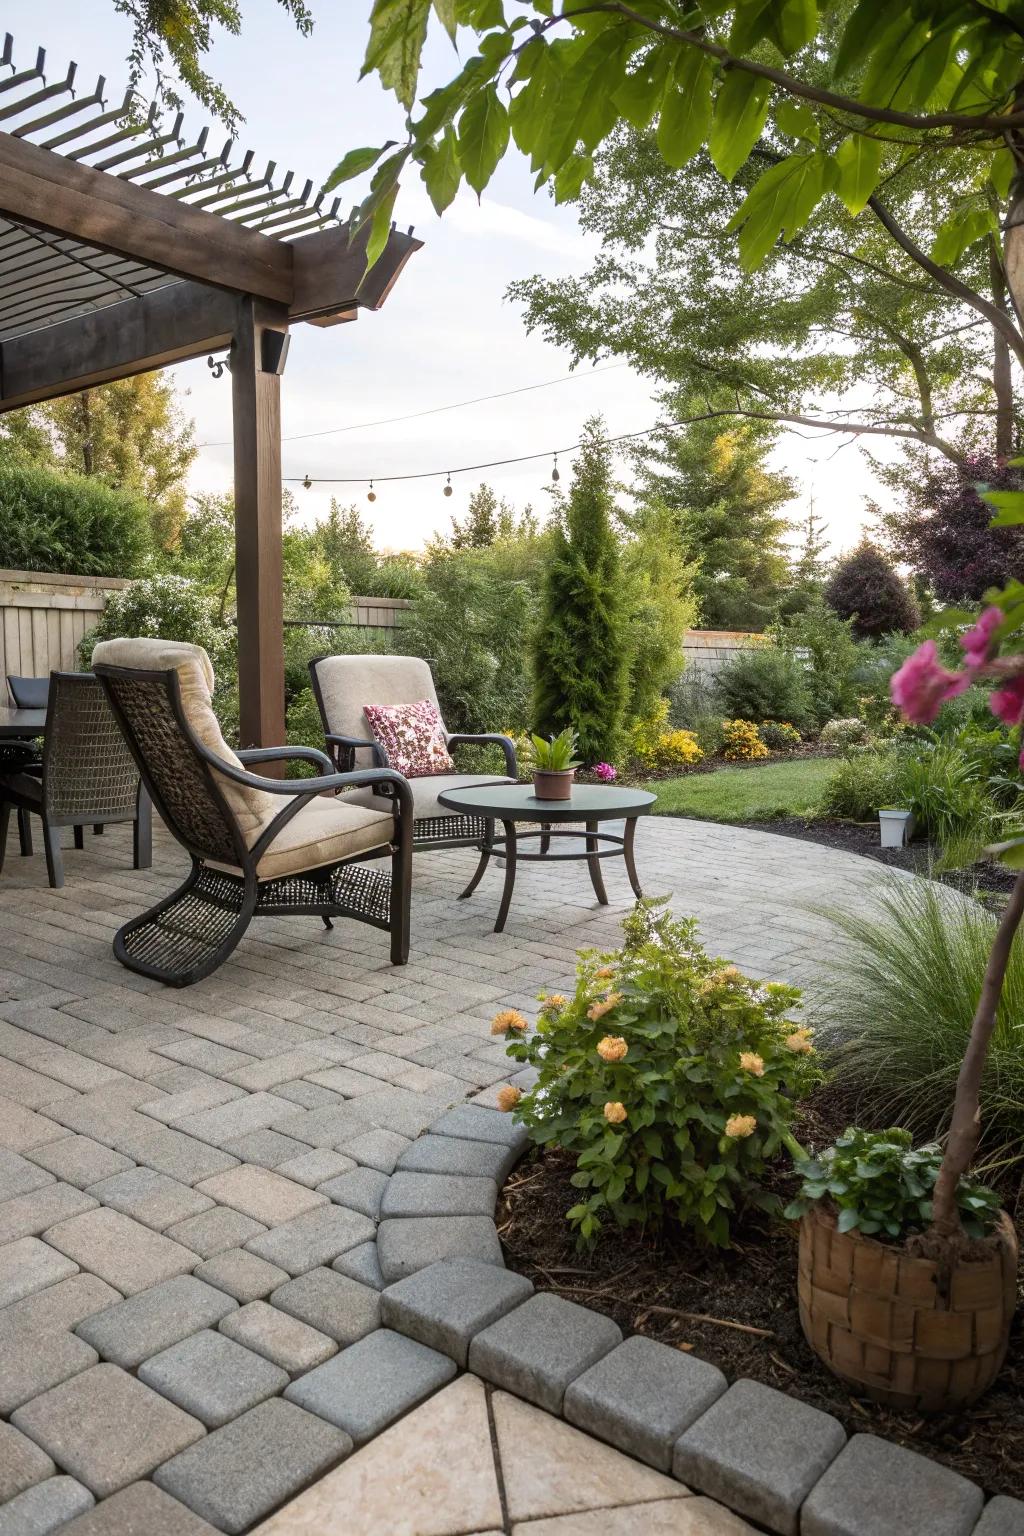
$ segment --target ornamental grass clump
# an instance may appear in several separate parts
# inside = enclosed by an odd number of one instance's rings
[[[800,993],[792,987],[752,980],[704,952],[697,940],[695,919],[675,919],[664,903],[640,902],[624,923],[625,947],[613,953],[582,952],[573,997],[543,998],[536,1031],[527,1037],[509,1035],[508,1055],[538,1072],[536,1084],[513,1105],[536,1145],[562,1148],[577,1157],[572,1181],[581,1198],[566,1214],[584,1244],[594,1239],[607,1219],[622,1227],[677,1221],[706,1243],[727,1247],[733,1222],[744,1207],[775,1208],[775,1199],[763,1183],[767,1163],[783,1148],[804,1157],[790,1130],[795,1107],[819,1077],[807,1030],[795,1030],[789,1015],[800,1003]]]

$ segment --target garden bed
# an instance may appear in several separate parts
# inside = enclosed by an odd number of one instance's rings
[[[835,819],[793,816],[768,820],[750,820],[742,824],[752,829],[812,842],[871,858],[885,865],[937,879],[967,891],[1004,895],[1012,889],[1017,872],[995,862],[981,861],[964,870],[952,870],[936,875],[932,866],[935,854],[926,842],[914,842],[902,848],[882,848],[877,822],[861,823]]]
[[[551,1151],[525,1160],[506,1183],[498,1213],[498,1227],[510,1267],[528,1276],[539,1290],[551,1290],[612,1317],[627,1334],[639,1332],[713,1362],[731,1379],[754,1378],[836,1416],[849,1433],[875,1433],[940,1461],[993,1492],[1024,1497],[1024,1369],[1020,1357],[1024,1327],[1018,1314],[1005,1365],[993,1389],[972,1409],[931,1419],[892,1411],[855,1396],[823,1367],[803,1339],[797,1308],[797,1227],[754,1212],[735,1227],[735,1247],[724,1252],[703,1248],[678,1230],[659,1237],[608,1230],[590,1252],[578,1252],[564,1213],[579,1197],[569,1181],[575,1161],[564,1153]],[[814,1097],[796,1130],[803,1141],[821,1145],[843,1130],[850,1109],[826,1089]],[[787,1199],[796,1185],[790,1167],[780,1165],[775,1181],[778,1192]]]

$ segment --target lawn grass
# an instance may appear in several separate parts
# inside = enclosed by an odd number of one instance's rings
[[[693,774],[652,782],[643,786],[659,796],[654,812],[724,822],[745,822],[814,813],[825,781],[835,768],[834,760],[826,758],[803,758],[746,768],[723,768],[709,774]]]

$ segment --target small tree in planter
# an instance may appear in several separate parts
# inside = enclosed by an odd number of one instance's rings
[[[1012,1225],[991,1191],[966,1179],[981,1135],[980,1088],[1013,942],[1024,915],[1024,836],[991,849],[1020,871],[993,939],[957,1084],[946,1147],[913,1150],[905,1133],[849,1131],[815,1163],[805,1165],[802,1192],[791,1214],[801,1215],[800,1312],[807,1341],[837,1374],[893,1406],[943,1412],[973,1401],[992,1383],[1004,1359],[1016,1300],[1017,1241]],[[999,684],[990,695],[991,711],[1008,726],[1024,725],[1024,655],[1000,654],[1024,623],[1024,586],[1015,581],[998,593],[962,637],[963,668],[954,672],[940,665],[935,641],[929,639],[911,655],[890,681],[893,703],[915,724],[932,724],[942,704],[984,678]],[[1009,503],[1002,516],[1024,522],[1012,502],[1024,503],[1024,494],[1003,492],[992,497]],[[902,1239],[899,1247],[878,1238]]]

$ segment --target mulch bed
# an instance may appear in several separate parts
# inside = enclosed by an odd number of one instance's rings
[[[568,1181],[575,1167],[571,1156],[550,1150],[521,1162],[504,1188],[497,1223],[510,1267],[532,1279],[538,1290],[550,1290],[611,1316],[627,1334],[639,1332],[713,1362],[731,1379],[751,1377],[836,1416],[849,1434],[871,1432],[930,1456],[980,1484],[989,1492],[1024,1497],[1024,1367],[1021,1357],[1023,1323],[1018,1313],[1006,1363],[994,1388],[973,1409],[929,1419],[891,1411],[856,1396],[823,1367],[804,1341],[797,1310],[797,1249],[796,1226],[753,1212],[736,1227],[734,1248],[723,1252],[703,1248],[684,1233],[670,1229],[659,1235],[609,1230],[589,1252],[580,1252],[563,1214],[579,1197]],[[811,1100],[796,1134],[807,1144],[823,1146],[851,1121],[850,1108],[828,1087]],[[790,1167],[780,1165],[773,1181],[780,1196],[788,1199],[795,1185]],[[1014,1209],[1013,1191],[1006,1190],[1008,1208]]]
[[[981,861],[964,870],[952,870],[937,875],[931,867],[936,854],[926,842],[914,842],[902,848],[881,848],[878,821],[863,824],[837,819],[792,817],[739,823],[752,829],[813,842],[870,858],[889,866],[936,878],[970,893],[1004,895],[1012,889],[1017,872],[995,862]]]

